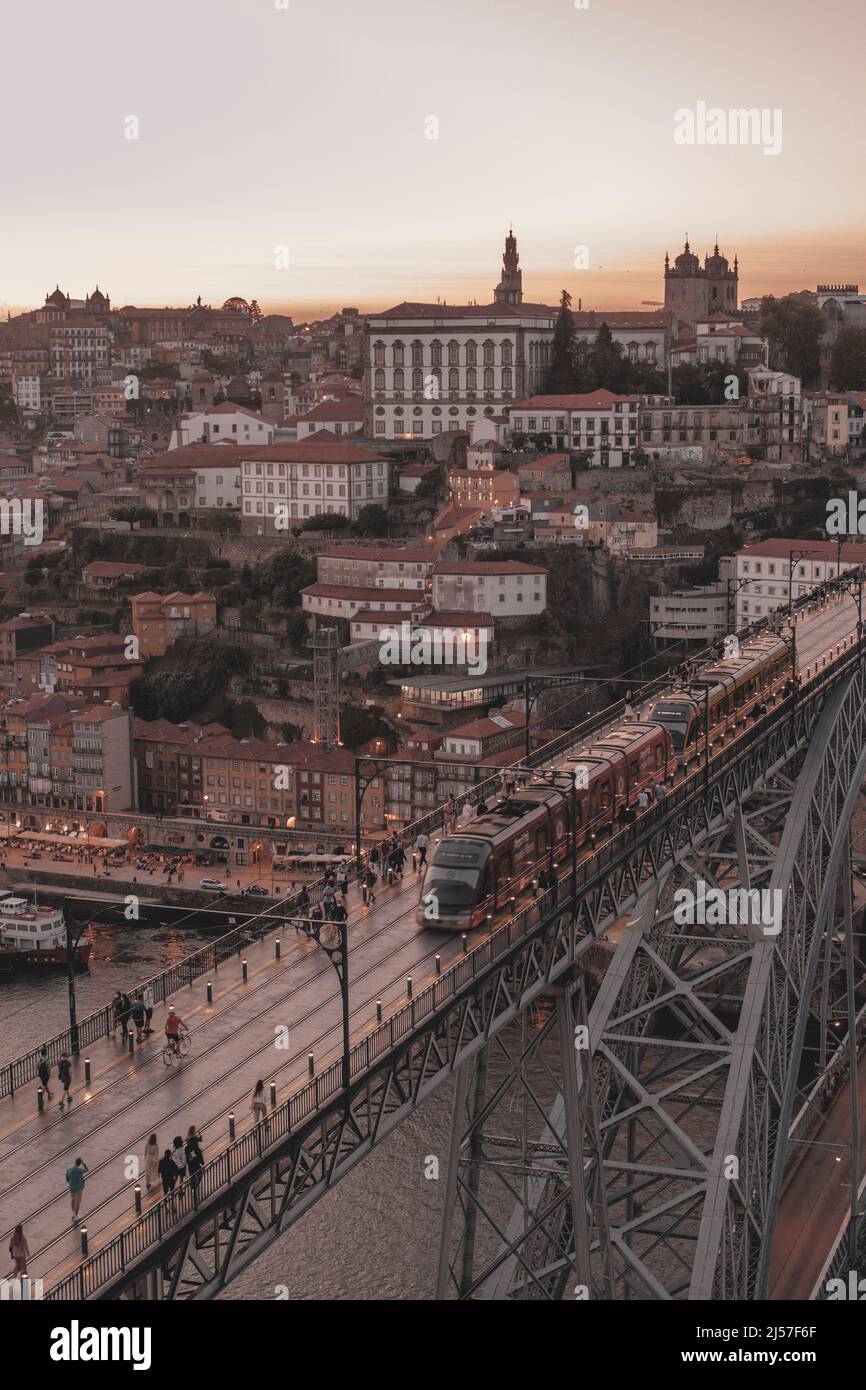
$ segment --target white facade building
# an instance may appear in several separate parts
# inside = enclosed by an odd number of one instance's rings
[[[200,442],[216,444],[227,441],[235,444],[263,446],[273,443],[275,426],[253,411],[228,401],[207,410],[182,416],[170,439],[169,450]]]
[[[708,644],[728,631],[728,597],[726,588],[713,585],[679,590],[663,595],[650,597],[651,636],[657,640],[674,642],[688,640],[697,640]]]
[[[815,541],[781,538],[769,538],[739,550],[735,555],[736,605],[736,631],[788,604],[789,596],[795,600],[839,574],[866,563],[866,543],[843,541],[840,563],[838,546],[835,540]]]
[[[589,454],[591,466],[616,467],[628,465],[631,451],[639,447],[638,436],[640,397],[636,395],[618,395],[602,389],[587,394],[535,395],[519,401],[508,409],[511,431],[517,434],[550,434],[553,449],[578,450]]]
[[[435,610],[454,613],[465,611],[490,614],[493,619],[508,617],[530,617],[545,612],[547,572],[544,567],[511,561],[442,561],[433,570],[433,602]]]
[[[363,507],[374,504],[386,507],[389,490],[389,461],[371,451],[341,441],[322,430],[304,442],[278,444],[250,453],[242,452],[242,527],[246,534],[264,534],[275,531],[284,533],[294,524],[301,525],[306,518],[326,513],[338,513],[355,521]]]
[[[15,375],[13,379],[13,395],[17,408],[26,413],[40,413],[42,404],[42,395],[41,390],[42,380],[39,375]]]

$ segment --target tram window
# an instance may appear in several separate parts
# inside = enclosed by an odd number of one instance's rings
[[[663,765],[663,749],[661,744],[657,743],[655,746],[655,763],[657,769]]]
[[[606,811],[610,808],[611,801],[610,792],[610,786],[609,782],[605,782],[601,788],[600,797],[600,806],[601,810]]]
[[[497,864],[498,879],[501,884],[507,883],[512,878],[512,859],[510,850],[503,853],[500,857]]]
[[[690,722],[688,733],[686,740],[686,744],[691,744],[697,741],[699,729],[699,724],[697,720],[693,718]]]
[[[548,832],[546,826],[542,826],[537,833],[536,842],[536,851],[539,856],[546,853],[549,847]]]
[[[489,896],[492,890],[491,875],[491,867],[489,859],[485,866],[482,877],[480,891],[480,900],[483,900]]]
[[[639,778],[639,769],[637,760],[633,760],[629,766],[629,785],[634,786],[637,782]]]

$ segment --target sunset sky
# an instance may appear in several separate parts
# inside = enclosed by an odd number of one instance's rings
[[[819,280],[866,281],[866,182],[860,173],[865,100],[855,65],[866,39],[864,0],[590,0],[586,11],[565,0],[284,0],[148,0],[45,0],[5,10],[0,110],[8,144],[3,176],[0,302],[5,310],[37,305],[55,284],[80,297],[98,282],[116,304],[219,303],[234,293],[302,319],[352,303],[367,311],[406,299],[491,300],[509,221],[518,236],[526,299],[554,301],[563,285],[587,308],[626,308],[661,299],[663,252],[678,253],[685,231],[701,255],[718,235],[722,251],[741,256],[741,296],[814,287]],[[685,146],[674,144],[674,112],[704,101],[709,106],[781,109],[784,146],[775,158],[750,145]],[[588,246],[591,270],[574,269],[577,246]],[[140,139],[123,138],[129,115],[140,122]],[[288,248],[288,269],[273,264],[280,247]],[[438,121],[438,139],[425,139],[431,116]]]

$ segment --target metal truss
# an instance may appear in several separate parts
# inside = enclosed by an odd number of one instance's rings
[[[356,1069],[348,1093],[338,1085],[286,1133],[230,1179],[143,1249],[130,1242],[120,1261],[100,1253],[46,1297],[210,1298],[246,1267],[454,1073],[465,1100],[472,1066],[474,1115],[483,1114],[482,1055],[488,1051],[487,1074],[502,1066],[501,1041],[561,986],[557,1004],[563,1084],[572,1091],[563,1109],[564,1138],[555,1125],[553,1173],[529,1176],[522,1226],[534,1192],[556,1210],[533,1234],[528,1254],[508,1228],[498,1252],[475,1242],[472,1261],[460,1253],[456,1289],[475,1296],[555,1297],[569,1286],[566,1262],[590,1297],[665,1297],[708,1286],[728,1298],[758,1286],[755,1269],[767,1228],[779,1118],[798,1055],[794,996],[807,996],[806,922],[820,886],[810,849],[819,844],[824,865],[847,787],[856,784],[853,741],[866,712],[858,684],[839,669],[822,690],[785,704],[677,786],[663,806],[611,838],[581,865],[576,902],[552,895],[518,914],[430,987],[433,1009],[414,1000],[392,1045]],[[734,863],[756,883],[778,881],[779,844],[801,820],[808,823],[807,854],[790,862],[797,884],[779,944],[670,929],[670,904],[676,883],[710,872],[726,883]],[[646,927],[625,932],[589,1018],[593,1073],[573,1070],[573,980],[600,938],[629,913]],[[796,790],[790,813],[791,782],[785,772],[806,748],[818,810]],[[737,1184],[713,1184],[724,1153],[742,1154],[742,1176]],[[690,1115],[709,1112],[716,1128],[701,1137],[689,1134]],[[455,1286],[450,1250],[439,1263],[442,1291]],[[470,1189],[456,1176],[451,1211]],[[848,735],[832,737],[850,710]],[[729,998],[738,1004],[739,1022],[729,1018]],[[462,1131],[454,1152],[464,1160]]]

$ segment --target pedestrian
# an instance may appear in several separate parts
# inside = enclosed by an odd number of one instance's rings
[[[79,1156],[72,1167],[68,1168],[66,1172],[66,1180],[70,1194],[73,1222],[74,1227],[79,1225],[78,1215],[85,1186],[86,1176],[89,1170],[83,1159]]]
[[[375,902],[375,893],[374,891],[377,879],[377,876],[371,864],[367,870],[365,881],[366,896],[364,902],[372,906]]]
[[[330,920],[332,919],[335,902],[335,889],[333,883],[329,878],[324,885],[322,893],[322,903],[325,916]]]
[[[538,874],[538,888],[540,892],[545,893],[548,889],[549,885],[548,876],[546,870],[541,869]]]
[[[143,1040],[146,1017],[144,1005],[139,993],[136,993],[131,1003],[131,1018],[136,1030],[136,1043],[140,1044]]]
[[[638,796],[637,801],[638,807],[641,812],[643,812],[649,809],[649,797],[645,788],[642,788]]]
[[[145,1012],[145,1026],[144,1030],[145,1036],[150,1036],[154,1030],[151,1027],[151,1021],[153,1013],[154,1003],[153,992],[150,986],[146,985],[142,991],[142,1000]]]
[[[117,1029],[121,1022],[121,1018],[123,1006],[123,997],[120,991],[116,991],[112,1001],[112,1015],[113,1019],[112,1036],[116,1035]]]
[[[476,813],[479,817],[487,814],[488,808],[486,801],[483,799],[478,803]]]
[[[241,886],[241,880],[238,878],[236,881],[237,885],[237,889],[240,890]]]
[[[256,1083],[251,1096],[251,1107],[254,1124],[267,1120],[267,1106],[264,1087],[264,1082],[260,1079]]]
[[[120,1021],[123,1039],[127,1039],[132,1011],[132,1004],[129,996],[124,991],[121,995],[121,1008]]]
[[[10,1241],[9,1249],[13,1262],[13,1267],[10,1277],[26,1277],[29,1257],[29,1246],[24,1234],[22,1224],[17,1224],[14,1229]]]
[[[48,1058],[47,1050],[44,1046],[40,1052],[37,1074],[39,1080],[45,1093],[46,1098],[50,1101],[52,1098],[52,1093],[49,1088],[50,1070],[50,1066]]]
[[[422,831],[418,836],[416,840],[416,846],[418,857],[418,870],[425,866],[428,843],[428,836]]]
[[[157,1137],[154,1132],[149,1138],[146,1144],[144,1153],[146,1189],[148,1193],[156,1184],[159,1173],[159,1154]]]
[[[172,1158],[170,1149],[166,1149],[158,1165],[158,1171],[162,1184],[163,1194],[168,1195],[173,1189],[177,1181],[178,1175],[177,1170]]]
[[[348,869],[344,867],[341,873],[339,884],[339,890],[343,898],[344,906],[348,900],[349,886]]]
[[[187,1165],[187,1156],[183,1141],[180,1136],[176,1136],[173,1141],[173,1145],[170,1156],[177,1173],[177,1183],[181,1185],[186,1175]]]
[[[456,828],[457,808],[457,803],[453,791],[449,796],[446,806],[446,831],[452,831]]]
[[[665,785],[661,782],[659,782],[654,785],[653,792],[654,798],[657,804],[659,804],[663,802],[666,792]]]
[[[71,1108],[72,1102],[72,1098],[70,1094],[71,1076],[71,1063],[69,1059],[68,1054],[64,1051],[58,1064],[58,1077],[63,1087],[63,1095],[58,1107],[62,1110],[65,1102]]]
[[[202,1140],[195,1125],[190,1125],[188,1132],[185,1145],[187,1163],[187,1172],[195,1192],[200,1182],[200,1175],[205,1163],[201,1147]]]

